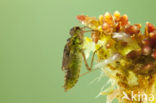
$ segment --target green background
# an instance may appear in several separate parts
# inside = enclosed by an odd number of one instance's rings
[[[153,22],[151,23],[156,24],[156,0],[0,0],[0,103],[105,103],[106,96],[102,96],[97,99],[94,98],[98,93],[100,89],[105,82],[107,78],[102,79],[100,82],[96,82],[89,86],[89,82],[99,75],[99,72],[91,73],[79,79],[79,81],[75,87],[71,90],[69,92],[65,93],[62,87],[64,80],[64,74],[61,69],[63,50],[64,46],[69,35],[68,33],[71,27],[80,24],[76,19],[76,15],[82,14],[99,17],[97,15],[103,14],[107,11],[112,13],[116,10],[120,11],[121,14],[127,14],[131,23],[140,23],[144,26],[146,21]],[[86,71],[83,65],[82,72]]]

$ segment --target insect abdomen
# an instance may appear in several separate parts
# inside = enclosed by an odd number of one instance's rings
[[[72,56],[71,62],[68,69],[66,69],[65,82],[64,87],[65,91],[69,90],[70,89],[77,83],[80,73],[80,71],[82,63],[82,56],[80,52],[76,53],[75,52]]]

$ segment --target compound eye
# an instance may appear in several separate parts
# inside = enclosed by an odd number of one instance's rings
[[[77,26],[73,27],[70,31],[70,35],[73,36],[77,31],[81,30],[81,28]]]
[[[81,28],[79,27],[75,27],[76,30],[79,30]]]

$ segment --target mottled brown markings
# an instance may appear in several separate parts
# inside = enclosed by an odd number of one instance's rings
[[[67,43],[64,48],[63,58],[62,65],[62,70],[65,71],[65,80],[64,87],[65,91],[67,91],[73,87],[74,87],[78,80],[80,75],[80,71],[82,63],[82,58],[84,59],[85,65],[87,69],[87,70],[91,71],[92,65],[93,65],[93,61],[95,53],[93,53],[93,55],[91,63],[91,67],[89,67],[89,66],[86,59],[85,55],[83,51],[84,32],[88,32],[86,31],[84,31],[83,28],[78,27],[74,27],[70,30],[70,35],[72,36],[68,39]]]

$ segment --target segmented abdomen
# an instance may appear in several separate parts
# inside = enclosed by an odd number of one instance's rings
[[[70,89],[77,83],[80,73],[81,66],[82,64],[82,55],[80,51],[78,51],[70,55],[71,56],[71,60],[67,69],[66,68],[65,81],[64,87],[65,91],[66,91]]]

